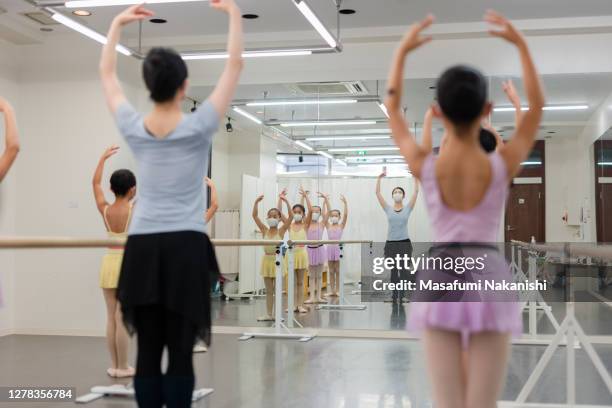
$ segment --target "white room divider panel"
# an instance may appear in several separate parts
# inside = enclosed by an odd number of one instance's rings
[[[276,182],[265,181],[258,178],[245,174],[242,178],[242,188],[240,218],[240,239],[261,239],[262,236],[252,218],[252,212],[253,204],[256,198],[263,194],[264,198],[259,208],[260,218],[264,221],[268,210],[276,206],[278,195],[278,190]],[[240,258],[239,289],[240,293],[247,293],[263,289],[264,285],[263,281],[260,276],[259,270],[263,253],[262,248],[258,247],[240,247]]]

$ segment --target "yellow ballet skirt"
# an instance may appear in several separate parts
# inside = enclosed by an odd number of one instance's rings
[[[276,246],[268,246],[264,248],[265,255],[262,259],[260,273],[263,278],[276,278]],[[278,233],[275,235],[269,235],[265,237],[265,239],[272,240],[280,240],[282,239]],[[287,270],[286,263],[282,261],[281,265],[284,275],[287,275]]]
[[[301,269],[309,269],[309,261],[307,252],[305,246],[301,245],[302,246],[295,246],[293,251],[294,255],[294,270]],[[291,227],[289,230],[289,236],[292,241],[302,241],[307,240],[306,232],[303,228],[298,231],[294,231]],[[288,255],[285,258],[285,263],[288,268]]]
[[[99,283],[101,288],[106,289],[117,289],[122,263],[124,251],[123,248],[109,248],[102,261],[99,274]],[[107,220],[106,212],[108,207],[104,208],[104,220],[106,225],[109,238],[123,238],[127,237],[127,230],[131,216],[131,208],[128,217],[128,221],[123,232],[117,233],[111,231],[110,226]]]

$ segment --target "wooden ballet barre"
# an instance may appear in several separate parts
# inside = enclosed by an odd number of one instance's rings
[[[290,240],[287,242],[289,246],[294,245],[334,245],[355,244],[372,244],[374,241],[358,240],[298,240],[294,241]]]

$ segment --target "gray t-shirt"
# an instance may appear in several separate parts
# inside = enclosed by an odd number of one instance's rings
[[[208,169],[212,138],[218,128],[219,116],[210,102],[206,101],[193,114],[186,114],[176,128],[165,138],[157,139],[145,129],[143,117],[128,102],[120,105],[115,115],[116,122],[120,132],[133,152],[138,167],[137,180],[137,199],[133,216],[129,230],[129,235],[184,231],[206,232],[205,219],[206,191],[203,187],[203,181]]]
[[[384,208],[388,221],[388,228],[387,241],[400,241],[409,239],[409,237],[407,225],[412,209],[405,205],[400,212],[397,211],[391,206],[386,205]]]

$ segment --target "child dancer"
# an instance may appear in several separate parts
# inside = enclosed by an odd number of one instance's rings
[[[447,144],[438,157],[424,150],[416,142],[401,112],[401,99],[405,56],[432,39],[420,33],[434,22],[431,16],[413,26],[404,38],[396,53],[390,75],[388,96],[386,103],[394,139],[414,174],[422,182],[436,242],[445,243],[464,242],[471,243],[496,242],[499,225],[510,182],[520,169],[521,162],[527,157],[534,143],[543,111],[544,99],[538,76],[526,42],[522,35],[509,21],[499,14],[489,10],[485,20],[498,28],[490,34],[502,38],[515,46],[519,52],[530,109],[523,115],[512,139],[496,152],[486,155],[479,143],[479,135],[482,122],[493,108],[487,100],[487,81],[481,73],[470,67],[456,66],[449,69],[439,78],[437,88],[437,103],[433,108],[436,115],[443,121],[448,137]],[[509,334],[521,332],[521,316],[516,303],[486,302],[436,303],[415,303],[410,311],[410,327],[423,331],[430,378],[433,388],[435,405],[439,408],[494,407],[503,382],[509,349]],[[512,278],[504,256],[493,250],[487,259],[487,272],[508,280]]]
[[[108,376],[119,378],[134,376],[135,370],[128,365],[128,352],[129,338],[123,322],[120,307],[116,294],[123,255],[123,247],[111,247],[104,257],[100,270],[100,287],[102,288],[107,310],[106,338],[112,365],[107,371]],[[109,238],[126,238],[132,210],[132,201],[136,192],[136,178],[132,172],[124,169],[115,171],[110,178],[110,187],[115,197],[115,201],[111,205],[106,201],[101,183],[106,161],[118,152],[119,147],[111,146],[104,153],[100,159],[93,177],[93,191],[97,207],[103,219]]]
[[[4,114],[5,130],[5,148],[4,152],[0,158],[0,182],[2,182],[15,161],[19,152],[20,147],[15,112],[9,102],[2,98],[0,98],[0,112]]]
[[[306,313],[309,311],[304,306],[304,277],[309,268],[309,259],[308,254],[304,245],[299,245],[294,247],[294,267],[295,275],[294,290],[295,302],[294,311],[300,313]],[[289,230],[289,238],[293,241],[302,241],[307,240],[307,230],[309,229],[312,219],[313,209],[307,193],[300,186],[299,193],[306,203],[308,212],[302,204],[297,204],[292,207],[293,222],[291,224]],[[288,257],[286,257],[286,264],[288,261]]]
[[[138,332],[138,354],[134,387],[139,407],[190,407],[195,383],[192,351],[197,338],[210,344],[211,330],[210,292],[212,283],[219,274],[214,249],[207,235],[204,217],[206,198],[202,183],[208,168],[208,159],[213,137],[233,97],[243,66],[242,54],[243,50],[241,12],[233,0],[212,0],[209,7],[227,13],[229,17],[228,58],[218,83],[208,99],[190,114],[183,114],[182,105],[186,94],[188,70],[184,60],[173,49],[151,48],[143,63],[143,77],[153,103],[153,111],[144,117],[129,104],[121,88],[116,72],[116,49],[123,26],[149,18],[154,14],[140,5],[133,6],[115,17],[109,30],[100,65],[101,79],[109,107],[115,117],[118,129],[132,150],[139,168],[139,198],[129,230],[118,288],[118,297],[128,330]],[[160,368],[164,348],[168,348],[168,365],[164,376]]]
[[[348,218],[348,206],[346,198],[342,195],[340,199],[343,204],[343,211],[335,209],[330,211],[329,221],[326,225],[328,240],[341,240]],[[329,281],[328,296],[337,297],[339,290],[340,252],[339,244],[327,245],[327,255],[329,271]],[[331,208],[329,201],[329,197],[327,196],[324,204],[327,209]]]
[[[328,303],[321,297],[322,281],[322,276],[324,265],[327,259],[326,247],[322,244],[308,245],[307,248],[309,263],[309,299],[305,301],[306,304],[321,303]],[[312,221],[307,229],[307,240],[322,240],[326,224],[327,225],[329,216],[328,207],[324,205],[323,209],[319,206],[312,206],[311,215]],[[329,201],[327,196],[319,192],[318,197],[322,198],[325,202]],[[305,196],[309,196],[307,191]]]
[[[254,220],[261,232],[264,239],[281,241],[283,238],[293,219],[293,214],[290,209],[290,205],[283,193],[279,197],[286,205],[289,217],[281,223],[281,211],[277,208],[273,208],[267,211],[266,225],[261,221],[258,214],[259,203],[263,200],[264,196],[259,196],[255,201],[252,215]],[[274,246],[264,247],[264,256],[262,260],[260,273],[264,280],[266,291],[266,315],[258,318],[257,321],[274,321],[273,310],[275,296],[276,262],[276,254],[277,248]]]

